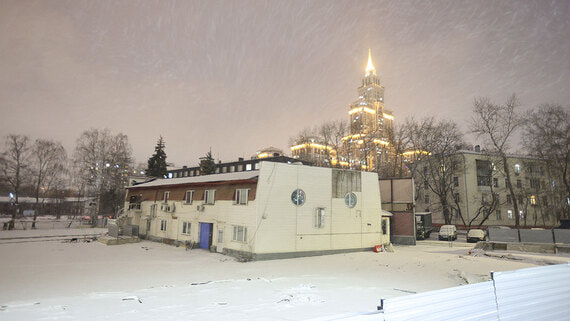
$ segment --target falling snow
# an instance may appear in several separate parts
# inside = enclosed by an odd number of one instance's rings
[[[386,106],[395,112],[396,122],[410,116],[436,115],[456,120],[465,131],[474,97],[485,96],[501,101],[516,91],[526,109],[544,102],[566,104],[570,99],[570,1],[267,1],[19,1],[0,1],[0,112],[0,136],[18,133],[61,140],[69,151],[73,149],[75,140],[84,129],[106,127],[129,136],[136,160],[146,161],[159,134],[166,138],[169,160],[179,165],[193,165],[211,147],[215,156],[227,161],[250,156],[258,149],[272,145],[286,150],[289,137],[303,128],[326,120],[345,119],[349,103],[354,100],[366,64],[367,52],[371,48],[378,73],[386,89]]]

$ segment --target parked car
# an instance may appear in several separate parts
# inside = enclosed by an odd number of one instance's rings
[[[455,225],[444,225],[440,227],[439,236],[439,240],[445,240],[452,241],[457,239],[457,230]]]
[[[470,229],[467,235],[467,242],[471,243],[475,243],[481,241],[485,241],[486,237],[485,231],[481,229]]]

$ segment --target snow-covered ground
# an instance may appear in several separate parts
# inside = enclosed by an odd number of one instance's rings
[[[427,241],[413,247],[396,246],[393,253],[365,252],[293,259],[240,263],[229,257],[201,250],[191,250],[150,242],[112,246],[107,246],[97,242],[79,242],[47,241],[6,243],[7,232],[0,233],[0,320],[298,320],[341,315],[364,311],[374,311],[380,299],[488,280],[489,272],[519,269],[554,262],[566,262],[570,258],[561,256],[512,253],[510,258],[489,257],[478,251],[468,254],[471,245],[457,242],[450,248],[447,242]],[[37,231],[18,231],[18,237],[38,235]],[[79,235],[87,230],[67,230],[68,235]]]

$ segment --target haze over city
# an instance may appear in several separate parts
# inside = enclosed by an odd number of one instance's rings
[[[396,125],[409,117],[435,116],[455,120],[466,131],[474,98],[484,96],[501,103],[514,92],[518,95],[523,109],[533,108],[542,103],[559,103],[566,107],[570,98],[570,19],[570,1],[428,1],[321,1],[194,1],[190,2],[160,1],[121,2],[108,1],[1,1],[0,6],[0,137],[13,133],[55,139],[71,153],[79,136],[87,128],[105,128],[128,135],[136,162],[146,162],[160,134],[166,139],[168,161],[178,165],[193,165],[211,148],[214,156],[224,161],[251,156],[259,149],[273,145],[288,153],[288,139],[304,128],[330,120],[347,119],[348,104],[355,100],[370,48],[376,70],[386,90],[386,107],[394,111]]]

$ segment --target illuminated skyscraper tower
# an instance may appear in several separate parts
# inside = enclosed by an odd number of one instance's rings
[[[369,48],[368,62],[365,71],[365,76],[362,78],[361,85],[358,89],[359,99],[349,105],[350,127],[350,134],[344,138],[346,145],[346,154],[341,161],[341,165],[347,166],[355,169],[370,170],[377,170],[381,162],[386,159],[388,152],[387,131],[391,129],[393,125],[393,116],[390,110],[385,109],[384,98],[384,88],[381,84],[380,79],[376,74],[376,70],[372,62],[371,52]]]

